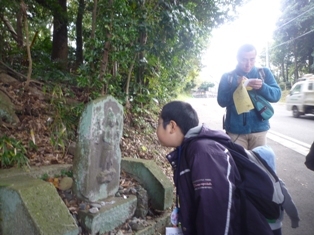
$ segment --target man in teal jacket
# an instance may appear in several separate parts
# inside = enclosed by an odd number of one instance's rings
[[[249,79],[247,86],[270,102],[278,102],[281,96],[281,91],[271,71],[267,68],[259,68],[255,67],[255,61],[257,53],[255,47],[249,44],[245,44],[239,48],[237,56],[238,64],[235,70],[224,74],[221,79],[219,84],[217,100],[219,105],[224,108],[226,106],[226,114],[224,122],[224,128],[227,134],[231,137],[232,141],[243,146],[245,148],[250,150],[258,146],[266,145],[266,137],[267,131],[270,129],[269,120],[263,120],[258,116],[256,111],[253,109],[246,113],[238,114],[235,105],[233,98],[233,94],[240,83],[244,80]]]

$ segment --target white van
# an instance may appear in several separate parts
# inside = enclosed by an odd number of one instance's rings
[[[286,98],[286,109],[290,111],[292,110],[292,115],[297,118],[301,115],[308,114],[314,114],[314,75],[312,74],[307,74],[297,80],[299,81],[293,85],[289,93]]]

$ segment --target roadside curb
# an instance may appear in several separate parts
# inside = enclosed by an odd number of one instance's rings
[[[269,130],[266,137],[284,146],[305,156],[308,154],[310,147],[310,145],[308,144],[289,137],[281,134],[277,132],[270,130]]]

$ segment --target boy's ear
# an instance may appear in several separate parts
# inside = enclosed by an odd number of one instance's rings
[[[176,122],[172,120],[171,120],[169,124],[170,124],[170,132],[171,134],[179,130],[177,129],[179,128]]]

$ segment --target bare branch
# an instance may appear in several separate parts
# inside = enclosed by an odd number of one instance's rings
[[[17,34],[7,18],[1,14],[0,13],[0,18],[4,23],[8,30],[11,34],[13,38],[16,42],[18,42],[18,38]]]

